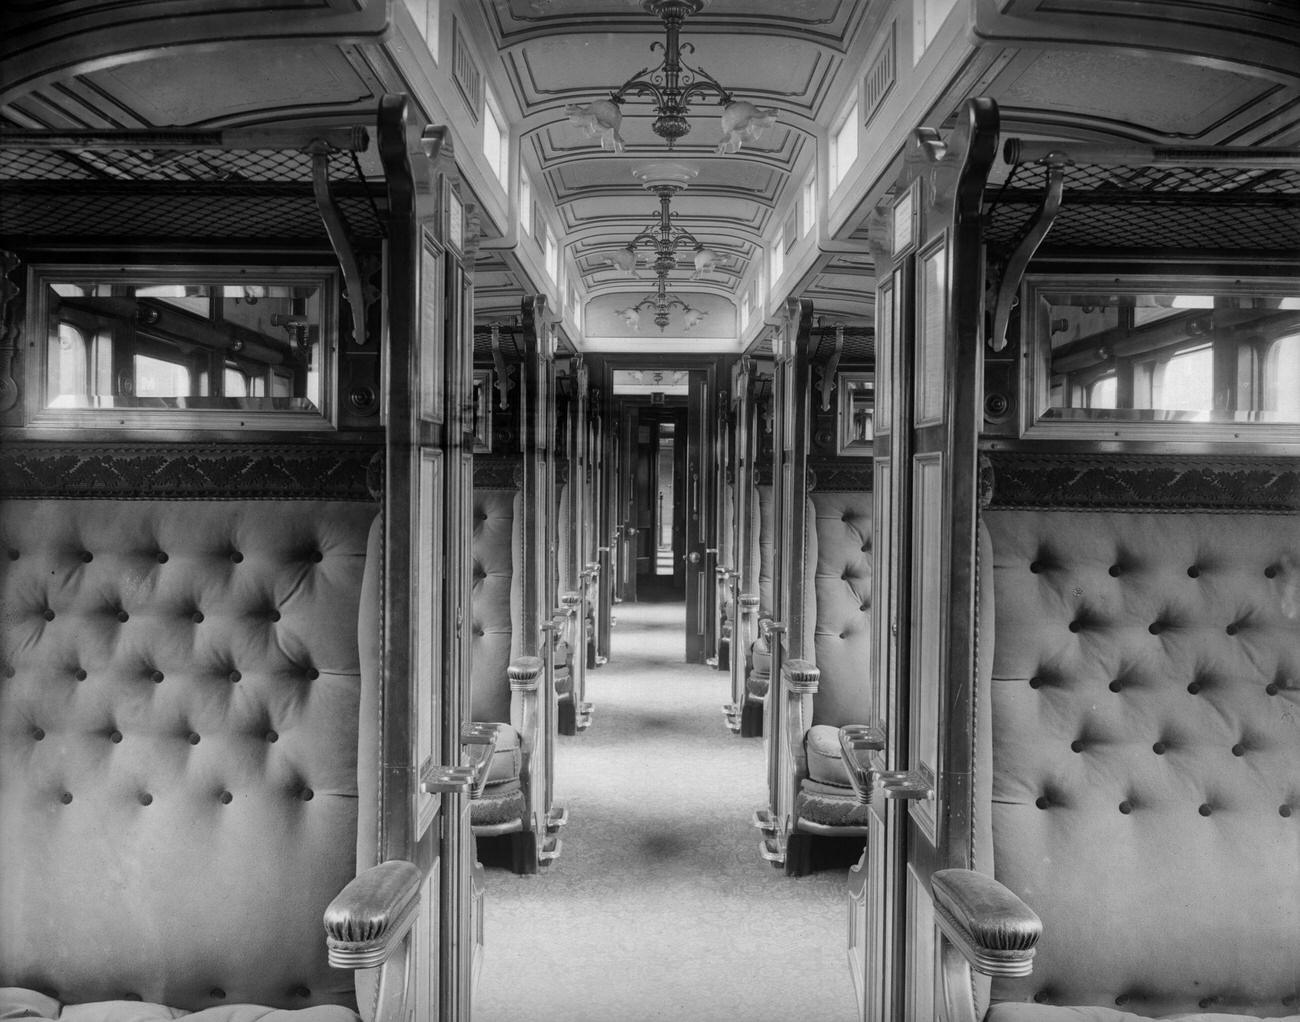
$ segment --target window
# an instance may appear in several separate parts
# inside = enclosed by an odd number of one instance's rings
[[[557,243],[553,232],[548,224],[545,230],[544,243],[544,251],[545,267],[548,274],[554,282],[559,283],[559,257]]]
[[[1263,380],[1265,409],[1295,419],[1300,419],[1300,333],[1293,333],[1272,342],[1264,358],[1264,376]]]
[[[858,156],[858,107],[855,101],[837,129],[833,132],[830,143],[830,182],[832,190],[842,182]]]
[[[913,0],[913,64],[918,62],[934,39],[947,16],[956,4],[956,0]]]
[[[1119,279],[1102,275],[1080,274],[1027,280],[1026,297],[1029,369],[1024,380],[1024,434],[1134,439],[1148,437],[1252,441],[1295,435],[1300,419],[1300,302],[1292,279],[1242,279],[1210,276]]]
[[[429,51],[436,63],[439,59],[440,19],[441,0],[405,0],[406,5],[427,45]]]
[[[804,184],[802,196],[802,207],[803,229],[805,233],[811,231],[816,218],[816,176],[813,172]]]
[[[112,425],[133,428],[223,427],[259,425],[268,428],[312,429],[330,426],[336,316],[332,270],[206,267],[153,268],[138,270],[54,266],[38,268],[36,320],[44,326],[45,356],[28,364],[28,424],[79,427],[104,425],[103,416],[112,415]]]
[[[532,205],[532,188],[531,179],[526,170],[520,167],[520,176],[518,210],[518,217],[521,230],[528,234],[531,228],[530,224]]]
[[[508,137],[502,127],[490,97],[485,101],[483,111],[483,152],[495,175],[504,187],[508,181]]]
[[[742,298],[740,310],[740,327],[742,331],[747,328],[751,314],[751,299],[750,294],[747,290]]]
[[[780,279],[784,269],[784,261],[785,239],[784,230],[777,233],[769,254],[770,279],[774,282]]]

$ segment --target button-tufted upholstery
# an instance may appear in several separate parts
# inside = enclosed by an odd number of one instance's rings
[[[513,566],[518,554],[519,539],[514,525],[520,496],[516,489],[491,489],[474,487],[473,498],[471,629],[472,633],[471,687],[473,720],[504,722],[510,721],[510,691],[507,679],[507,669],[513,656],[518,655],[521,640],[513,634],[512,621],[521,597]]]
[[[814,581],[816,606],[814,641],[815,661],[822,675],[815,702],[814,723],[833,727],[866,721],[870,708],[867,670],[871,657],[870,627],[872,494],[868,491],[833,492],[814,491],[811,496],[815,516],[817,561]]]
[[[797,804],[800,820],[832,827],[865,826],[866,810],[856,802],[839,747],[838,727],[868,720],[870,708],[867,668],[870,662],[871,533],[872,496],[869,491],[815,491],[810,495],[815,535],[814,604],[812,610],[814,659],[821,675],[813,703],[813,725],[805,734],[804,745],[808,776],[801,780]]]
[[[521,561],[522,527],[522,496],[517,488],[474,487],[472,502],[471,695],[473,719],[500,724],[497,747],[482,795],[471,802],[471,821],[477,835],[519,833],[526,830],[530,814],[529,760],[535,735],[523,736],[512,724],[521,723],[518,713],[513,712],[509,665],[522,651],[522,635],[515,625],[522,613],[522,583],[515,566]],[[535,871],[536,863],[518,847],[515,856],[517,871]]]
[[[976,847],[992,842],[994,875],[1032,907],[1044,923],[1032,977],[993,982],[991,1020],[1108,1020],[1177,1013],[1197,1018],[1297,1016],[1300,983],[1300,518],[1257,514],[989,510],[984,514],[993,556],[992,779],[991,815],[976,809],[977,824],[992,825]],[[1092,1005],[1098,1008],[1052,1010],[1047,1005]]]
[[[4,561],[0,636],[0,986],[28,988],[9,1003],[44,997],[69,1005],[65,1019],[152,1017],[143,1006],[75,1007],[91,1001],[148,1001],[181,1011],[212,1009],[214,1019],[256,1019],[264,1009],[340,1005],[309,1017],[350,1018],[355,1000],[352,974],[327,967],[321,920],[324,908],[355,874],[358,833],[358,602],[373,504],[338,501],[11,500],[0,504],[0,544]],[[26,1004],[32,1018],[50,1005]]]

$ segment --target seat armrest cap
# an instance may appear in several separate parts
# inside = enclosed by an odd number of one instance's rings
[[[382,962],[405,934],[414,918],[422,880],[422,873],[413,863],[402,860],[390,860],[366,870],[357,876],[334,898],[325,911],[324,922],[331,965],[342,968],[365,968]]]
[[[932,875],[931,886],[936,905],[947,912],[970,936],[977,945],[991,951],[1028,951],[1035,946],[1042,932],[1041,920],[1020,898],[992,877],[967,869],[946,869],[937,871]]]

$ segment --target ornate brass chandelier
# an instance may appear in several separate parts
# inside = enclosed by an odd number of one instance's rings
[[[617,311],[633,326],[638,326],[640,312],[652,306],[655,310],[654,321],[661,331],[669,324],[671,310],[683,310],[685,330],[698,325],[706,314],[692,308],[679,298],[668,294],[668,274],[678,267],[678,249],[693,250],[694,279],[699,279],[718,262],[718,254],[697,240],[695,236],[675,223],[671,205],[672,196],[683,189],[697,172],[693,169],[677,163],[657,163],[633,170],[647,189],[658,196],[660,205],[658,217],[611,258],[615,266],[636,276],[639,248],[648,248],[653,255],[652,265],[657,278],[657,291],[629,309]]]
[[[735,153],[741,148],[743,138],[756,139],[775,122],[778,111],[772,108],[760,108],[749,102],[738,100],[709,73],[686,62],[682,55],[694,53],[694,44],[680,41],[680,31],[687,17],[703,9],[708,0],[642,0],[643,9],[661,19],[665,30],[665,41],[651,44],[651,51],[662,50],[663,58],[656,68],[644,67],[611,93],[608,99],[586,104],[570,104],[564,109],[571,121],[583,127],[588,135],[601,137],[603,149],[622,152],[625,144],[619,133],[622,118],[621,107],[629,95],[646,95],[654,102],[655,115],[652,130],[673,149],[678,139],[690,131],[688,113],[692,101],[713,94],[722,108],[722,137],[717,147],[718,153]]]

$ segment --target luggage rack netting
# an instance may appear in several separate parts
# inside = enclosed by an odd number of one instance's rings
[[[1067,169],[1062,204],[1042,247],[1046,249],[1213,249],[1226,251],[1295,252],[1300,231],[1300,170],[1271,168],[1122,167],[1074,164]],[[1005,188],[994,182],[986,191],[992,205],[986,214],[985,240],[995,252],[1005,255],[1013,249],[1042,201],[1044,170],[1022,165],[1011,175]]]
[[[312,189],[312,155],[296,150],[177,150],[8,148],[0,150],[0,233],[12,237],[45,237],[238,240],[291,239],[321,241],[326,237]],[[382,195],[358,174],[359,164],[350,152],[333,151],[329,158],[331,188],[352,236],[362,240],[382,237],[384,232],[376,207]]]
[[[143,182],[175,182],[217,184],[243,182],[312,182],[312,155],[298,150],[208,149],[183,150],[122,148],[118,149],[34,148],[0,149],[0,181],[109,180]],[[351,154],[336,150],[330,154],[330,179],[355,178]]]

